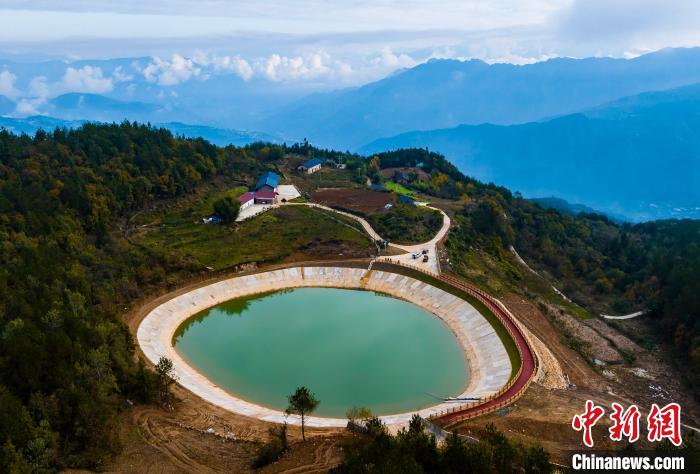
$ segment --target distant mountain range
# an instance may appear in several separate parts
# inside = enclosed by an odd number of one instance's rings
[[[166,107],[155,104],[137,101],[122,101],[97,94],[79,93],[68,93],[50,100],[44,109],[47,115],[70,120],[89,120],[105,122],[121,121],[127,118],[144,122],[165,121],[174,120],[175,117],[182,116],[183,112],[171,107]]]
[[[399,148],[420,147],[441,152],[464,172],[479,179],[503,185],[531,197],[555,195],[570,201],[581,202],[607,212],[623,214],[637,220],[667,217],[700,217],[700,89],[699,84],[662,92],[646,93],[621,99],[604,106],[546,121],[507,126],[491,125],[462,125],[454,128],[426,131],[416,131],[374,141],[359,150],[366,154]]]
[[[528,197],[555,196],[613,214],[622,214],[635,219],[680,216],[700,217],[699,122],[700,47],[662,50],[632,59],[594,58],[579,59],[559,58],[528,65],[488,64],[482,61],[433,60],[361,87],[312,94],[303,86],[257,78],[246,80],[225,70],[166,85],[144,74],[144,67],[154,59],[138,58],[30,63],[3,61],[0,66],[17,76],[16,90],[32,90],[32,80],[43,79],[50,92],[65,91],[66,68],[98,68],[112,83],[103,94],[67,93],[49,98],[29,97],[21,108],[18,99],[0,96],[0,116],[14,116],[22,110],[37,110],[37,116],[22,118],[0,118],[0,125],[15,131],[32,133],[38,129],[81,125],[85,120],[107,122],[127,119],[161,125],[180,135],[203,137],[219,145],[249,143],[253,141],[290,142],[306,139],[318,146],[369,153],[398,147],[421,146],[443,153],[467,174],[518,190]]]
[[[154,123],[155,126],[166,128],[176,135],[180,135],[190,138],[196,138],[201,137],[219,146],[225,146],[231,144],[238,146],[243,146],[255,142],[264,142],[277,143],[281,142],[279,138],[262,132],[251,132],[197,125],[186,124],[177,122],[168,122],[164,123]],[[34,116],[23,119],[0,117],[0,127],[17,134],[33,134],[40,129],[50,131],[56,128],[74,128],[83,125],[88,120],[67,120],[44,116]]]
[[[427,130],[468,124],[475,125],[486,123],[506,125],[530,122],[585,110],[616,99],[648,91],[658,91],[700,82],[700,48],[664,50],[629,60],[606,58],[571,59],[559,58],[528,65],[488,64],[481,61],[434,60],[362,87],[306,97],[274,113],[256,127],[286,137],[305,137],[315,144],[343,149],[354,149],[376,138],[414,130]]]

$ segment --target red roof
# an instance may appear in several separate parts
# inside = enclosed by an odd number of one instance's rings
[[[257,192],[254,197],[256,198],[267,199],[275,199],[277,193],[273,192]]]
[[[242,204],[243,204],[255,198],[255,193],[247,192],[246,192],[238,198],[239,202]]]

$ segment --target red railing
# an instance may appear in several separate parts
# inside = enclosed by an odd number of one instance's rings
[[[530,344],[518,327],[517,323],[504,305],[499,301],[482,290],[451,276],[432,272],[417,266],[408,265],[399,261],[384,260],[381,262],[408,268],[428,275],[459,290],[463,291],[476,299],[497,317],[515,344],[521,361],[520,366],[515,376],[510,379],[508,383],[496,392],[476,402],[461,404],[430,416],[433,420],[446,422],[450,424],[467,419],[497,411],[513,403],[526,391],[533,379],[538,367],[537,358]]]

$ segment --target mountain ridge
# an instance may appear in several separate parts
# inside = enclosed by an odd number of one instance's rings
[[[547,121],[505,126],[492,124],[462,125],[452,128],[410,132],[373,141],[357,150],[366,154],[401,148],[427,148],[442,153],[467,174],[520,191],[529,197],[554,195],[569,201],[580,202],[605,212],[625,215],[635,220],[675,217],[700,218],[700,182],[700,140],[696,132],[700,124],[700,83],[663,92],[647,93],[629,97],[589,111],[561,116]]]
[[[700,48],[662,50],[632,59],[594,58],[556,58],[528,65],[488,64],[480,60],[433,60],[363,86],[303,98],[261,121],[258,127],[285,136],[304,137],[321,146],[354,149],[380,136],[388,136],[412,130],[426,130],[452,127],[462,124],[492,123],[502,125],[526,123],[581,111],[623,97],[653,90],[663,90],[700,82]]]
[[[225,146],[230,144],[241,146],[256,142],[280,143],[281,139],[270,134],[256,131],[247,131],[214,127],[203,125],[188,124],[180,122],[152,123],[157,127],[166,128],[174,134],[184,136],[188,138],[203,138],[218,146]],[[89,122],[96,123],[106,123],[92,120],[70,120],[39,115],[22,118],[0,117],[0,129],[4,128],[12,133],[33,135],[39,129],[50,131],[56,128],[77,128]]]

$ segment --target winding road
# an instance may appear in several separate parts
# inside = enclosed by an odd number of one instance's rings
[[[388,260],[395,261],[415,267],[423,268],[428,271],[434,273],[440,273],[437,250],[437,245],[447,234],[451,225],[451,221],[448,215],[440,209],[430,206],[425,206],[442,214],[443,220],[442,226],[431,240],[423,243],[412,245],[403,245],[395,244],[390,242],[388,246],[407,252],[403,254],[390,256],[383,256],[376,259],[378,260]],[[316,203],[288,203],[282,205],[303,205],[321,209],[339,214],[352,219],[360,223],[365,232],[375,241],[385,241],[372,227],[367,220],[359,216]],[[413,259],[412,255],[423,251],[428,249],[429,261],[424,263],[421,259]]]

